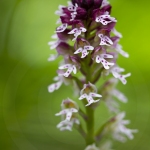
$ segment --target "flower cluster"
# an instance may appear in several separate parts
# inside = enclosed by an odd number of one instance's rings
[[[104,136],[108,128],[112,130],[108,130],[112,133],[114,139],[120,139],[120,141],[124,141],[122,134],[126,135],[129,139],[133,138],[132,132],[136,132],[137,131],[128,129],[124,126],[129,122],[122,120],[125,114],[120,112],[118,103],[112,98],[115,97],[122,102],[127,103],[127,98],[120,91],[115,88],[119,80],[124,84],[128,83],[127,82],[126,78],[130,76],[132,73],[122,74],[125,70],[117,65],[117,61],[119,54],[128,59],[129,54],[123,50],[119,42],[122,36],[115,28],[116,22],[117,24],[117,19],[111,16],[111,6],[107,0],[73,0],[68,2],[68,6],[64,6],[60,5],[58,10],[54,13],[60,16],[56,23],[59,24],[56,29],[55,33],[52,37],[53,41],[49,42],[50,49],[56,49],[57,55],[51,54],[48,60],[52,61],[56,59],[60,56],[62,56],[63,60],[58,68],[57,75],[54,79],[55,83],[49,85],[48,89],[49,93],[59,89],[64,82],[65,85],[72,84],[76,84],[74,91],[79,91],[78,99],[82,101],[85,107],[86,113],[78,107],[76,103],[69,98],[63,101],[61,105],[62,109],[56,116],[62,116],[62,121],[56,126],[61,130],[72,130],[73,125],[78,125],[78,131],[82,134],[86,141],[87,145],[86,150],[94,149],[96,150],[100,149],[91,144],[98,142],[99,136]],[[98,106],[100,102],[104,102],[110,111],[116,115],[115,119],[112,119],[105,124],[103,131],[99,130],[95,136],[94,133],[94,111]],[[87,133],[84,131],[78,118],[78,115],[81,115],[86,122],[87,126]],[[98,82],[102,76],[104,77],[112,74],[112,78],[104,81],[104,85],[98,86]],[[105,146],[99,150],[107,149],[111,149],[110,147],[106,148],[108,146]]]

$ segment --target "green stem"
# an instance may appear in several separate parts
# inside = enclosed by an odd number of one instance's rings
[[[94,143],[94,111],[91,107],[87,106],[89,107],[86,107],[86,111],[88,118],[87,123],[86,121],[87,129],[87,134],[86,141],[86,145],[89,145]]]

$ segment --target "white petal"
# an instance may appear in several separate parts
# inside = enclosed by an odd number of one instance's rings
[[[84,49],[82,52],[82,54],[81,58],[85,58],[89,53],[90,52],[86,52],[88,51]]]
[[[66,64],[61,66],[60,65],[59,69],[66,69],[70,67],[72,65],[70,64]]]
[[[57,82],[48,86],[48,91],[51,93],[56,90],[59,89],[62,84],[62,81],[58,81],[60,82]]]
[[[69,121],[70,121],[70,120],[72,116],[72,112],[70,111],[68,112],[67,112],[66,116],[66,120]]]
[[[63,24],[56,29],[56,32],[61,32],[65,31],[68,25],[66,23],[64,24]]]
[[[77,32],[78,30],[78,28],[74,28],[74,29],[67,33],[69,34],[73,34]]]
[[[116,48],[116,51],[122,55],[123,56],[127,58],[129,57],[129,54],[126,52],[122,50],[122,46],[118,44]]]
[[[76,74],[77,70],[75,65],[73,65],[73,73]]]
[[[95,93],[90,93],[90,96],[95,97],[102,97],[102,95]]]
[[[87,97],[87,94],[84,94],[80,96],[79,99],[80,100],[81,100]]]
[[[83,32],[86,32],[87,31],[86,28],[82,27],[78,28]]]
[[[114,35],[120,37],[118,38],[122,38],[122,34],[120,33],[114,28],[112,31],[114,34]]]
[[[104,37],[105,41],[106,41],[110,44],[113,45],[113,43],[111,39],[107,36]]]
[[[127,102],[127,99],[124,94],[119,91],[115,89],[112,91],[112,92],[115,97],[117,98],[121,101],[125,103]]]
[[[51,54],[49,58],[48,57],[48,61],[52,61],[57,60],[55,59],[59,56],[57,55]]]
[[[75,113],[79,111],[78,110],[74,108],[71,108],[70,111]]]
[[[100,56],[104,58],[113,58],[113,55],[107,54],[101,54]]]
[[[94,47],[92,46],[84,46],[84,49],[89,50],[94,50]]]
[[[75,54],[81,53],[83,49],[81,48],[77,49],[74,53]]]
[[[58,116],[63,115],[68,113],[68,109],[65,109],[61,111],[60,112],[55,114],[55,116]]]
[[[101,62],[101,58],[98,54],[96,57],[96,62],[99,63]]]
[[[65,77],[68,77],[71,73],[73,70],[72,66],[71,68],[70,66],[67,71],[63,74]]]

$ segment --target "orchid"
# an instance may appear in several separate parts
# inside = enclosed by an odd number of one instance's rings
[[[127,103],[128,99],[124,94],[117,89],[117,84],[119,80],[125,85],[127,82],[127,78],[132,74],[130,73],[124,74],[125,69],[119,67],[117,61],[120,55],[121,55],[128,59],[129,54],[123,50],[123,47],[118,43],[122,37],[122,34],[116,30],[117,19],[111,15],[111,6],[108,0],[72,0],[68,2],[68,6],[60,5],[55,14],[59,16],[57,23],[58,25],[52,37],[54,40],[49,42],[48,44],[51,50],[56,49],[56,54],[51,54],[47,61],[53,61],[61,55],[62,60],[59,66],[58,65],[57,75],[54,79],[55,83],[50,84],[47,90],[51,93],[59,89],[63,84],[72,86],[76,95],[73,99],[68,98],[62,101],[61,110],[55,116],[61,116],[61,121],[56,127],[62,131],[67,130],[71,131],[75,128],[85,140],[86,145],[84,150],[112,150],[112,146],[111,142],[107,141],[103,143],[103,139],[109,134],[114,139],[123,142],[128,138],[133,140],[133,133],[137,133],[137,130],[127,128],[126,126],[129,122],[128,120],[124,120],[125,114],[120,112],[119,103],[117,102]],[[112,117],[106,121],[96,132],[94,125],[95,121],[94,114],[96,109],[100,109],[101,103],[105,104]],[[82,125],[85,120],[86,128]],[[80,107],[83,104],[84,110]],[[79,105],[76,103],[82,103]]]

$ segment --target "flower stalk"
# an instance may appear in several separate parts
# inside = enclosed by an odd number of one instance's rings
[[[80,133],[85,140],[86,144],[85,150],[111,150],[111,144],[107,140],[105,144],[101,144],[101,139],[109,134],[115,139],[122,142],[125,141],[125,136],[133,140],[133,133],[137,132],[137,130],[130,130],[124,126],[130,122],[122,119],[126,116],[124,112],[120,112],[118,104],[113,98],[114,96],[123,103],[127,103],[127,98],[120,91],[115,88],[119,80],[125,85],[127,82],[126,78],[130,76],[130,73],[122,74],[125,70],[117,65],[117,60],[120,54],[126,58],[130,55],[123,50],[119,42],[122,36],[115,28],[117,22],[116,18],[111,16],[111,6],[107,0],[73,0],[68,2],[68,6],[64,6],[60,5],[58,10],[54,13],[60,16],[56,23],[60,25],[56,29],[55,34],[51,37],[57,40],[47,43],[50,45],[50,49],[56,49],[57,55],[53,54],[47,59],[50,61],[54,61],[57,57],[62,56],[63,60],[57,70],[57,75],[54,79],[55,83],[51,84],[48,88],[49,92],[53,92],[61,87],[62,84],[73,86],[78,100],[82,101],[85,108],[85,112],[80,108],[77,103],[69,98],[63,100],[61,106],[62,110],[55,116],[61,116],[62,120],[57,126],[61,131],[66,130],[72,131],[73,127]],[[98,107],[100,103],[104,103],[112,115],[114,116],[101,126],[96,133],[94,126],[95,122],[94,117],[95,110],[100,108]],[[83,129],[82,122],[83,120],[86,124],[86,129]],[[101,80],[104,80],[103,85],[96,84]],[[108,75],[112,76],[110,79]],[[102,77],[108,77],[105,79]]]

